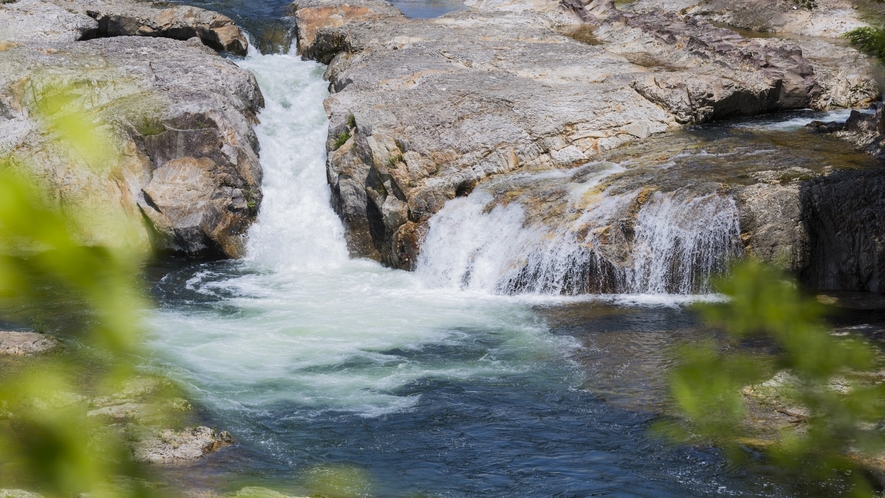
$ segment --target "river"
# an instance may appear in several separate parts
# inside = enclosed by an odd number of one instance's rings
[[[170,471],[186,486],[197,489],[236,489],[244,485],[260,485],[296,495],[322,491],[323,476],[350,476],[342,485],[346,494],[365,496],[789,496],[788,482],[756,461],[741,467],[730,467],[713,448],[670,447],[649,433],[650,424],[659,416],[668,344],[706,334],[686,304],[711,297],[662,294],[562,297],[539,293],[500,295],[489,285],[462,285],[440,272],[453,247],[429,248],[417,273],[386,269],[374,262],[348,258],[341,223],[330,207],[324,164],[327,121],[322,102],[328,92],[322,66],[291,53],[263,55],[254,50],[236,63],[256,74],[266,100],[258,128],[265,195],[259,218],[249,234],[248,256],[242,261],[190,263],[171,260],[156,262],[147,271],[158,306],[148,314],[151,366],[182,382],[210,424],[232,431],[237,442],[194,467]],[[230,14],[253,30],[281,21],[286,5],[281,2],[206,1],[194,3]],[[798,113],[752,122],[786,134],[819,115]],[[439,4],[411,2],[412,15],[436,15]]]

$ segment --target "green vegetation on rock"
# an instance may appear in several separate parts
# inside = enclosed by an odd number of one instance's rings
[[[866,54],[877,58],[883,64],[885,64],[885,28],[879,27],[860,27],[842,35],[849,40],[852,45],[860,51]]]
[[[404,157],[401,153],[395,155],[388,159],[388,160],[387,164],[388,168],[393,168],[395,169],[399,163],[404,162]]]
[[[336,150],[342,146],[351,138],[351,134],[349,130],[341,133],[335,138],[333,145],[333,150]]]

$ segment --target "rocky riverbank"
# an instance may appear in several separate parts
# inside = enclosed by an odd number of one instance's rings
[[[134,376],[127,379],[109,394],[90,396],[61,392],[53,393],[50,398],[35,396],[32,407],[45,410],[68,409],[78,412],[90,422],[97,422],[106,430],[120,434],[131,447],[132,457],[135,462],[166,465],[177,465],[193,463],[222,447],[233,443],[231,433],[193,424],[195,418],[191,404],[181,397],[176,386],[167,379],[151,376]],[[32,332],[0,331],[0,368],[6,376],[11,372],[44,366],[43,360],[49,361],[52,368],[58,368],[57,358],[61,355],[70,360],[72,353],[64,350],[58,340],[48,335]],[[16,419],[16,414],[0,409],[0,424]]]
[[[646,202],[688,204],[701,197],[735,206],[734,241],[721,241],[723,256],[749,252],[805,274],[820,250],[811,249],[807,211],[822,201],[814,187],[803,183],[840,167],[832,162],[808,168],[754,168],[753,177],[726,167],[720,175],[669,165],[656,170],[647,164],[607,179],[577,202],[566,201],[583,175],[579,169],[560,175],[561,188],[525,179],[515,191],[505,176],[566,169],[601,159],[620,164],[636,155],[623,147],[687,125],[778,110],[866,105],[878,95],[869,60],[843,45],[768,38],[747,38],[697,17],[669,11],[624,12],[605,2],[491,1],[470,2],[472,9],[431,20],[408,20],[384,1],[314,0],[299,4],[295,13],[301,54],[330,64],[326,74],[333,93],[325,102],[330,118],[327,171],[335,207],[345,222],[350,252],[400,268],[414,269],[434,216],[450,200],[484,187],[495,199],[485,210],[515,202],[526,211],[526,225],[561,239],[575,250],[546,261],[531,249],[495,289],[499,291],[595,292],[692,291],[698,284],[673,281],[698,261],[685,260],[665,272],[673,276],[651,289],[637,283],[637,258],[636,222]],[[878,289],[873,270],[867,264],[849,288]],[[825,257],[855,261],[869,247]],[[544,285],[550,268],[563,268],[554,279],[575,284]],[[578,219],[602,202],[607,206],[594,220]],[[819,55],[828,57],[806,58],[800,45]],[[666,147],[668,159],[681,153],[678,147]],[[826,282],[851,280],[830,275]]]
[[[200,9],[130,1],[68,1],[22,0],[0,3],[0,160],[45,187],[46,203],[83,212],[85,223],[71,228],[85,244],[149,246],[190,256],[237,257],[243,254],[245,233],[256,215],[261,199],[257,140],[252,128],[263,99],[253,76],[217,54],[215,49],[244,54],[248,45],[244,34],[225,16]],[[93,164],[81,157],[71,157],[58,142],[59,133],[44,122],[37,111],[44,102],[65,102],[64,106],[50,111],[50,121],[76,109],[84,112],[101,129],[112,137],[113,160]],[[134,224],[134,233],[122,241],[115,226],[123,213]]]

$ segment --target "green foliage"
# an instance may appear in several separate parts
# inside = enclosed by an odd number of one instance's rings
[[[333,150],[336,150],[342,146],[351,138],[351,134],[349,130],[348,130],[339,134],[336,138],[333,143]]]
[[[356,123],[354,114],[350,114],[347,121],[347,125],[351,128],[356,128]]]
[[[257,208],[258,204],[256,192],[251,189],[247,189],[245,192],[247,202],[247,206],[249,210],[253,211]]]
[[[701,306],[700,312],[709,325],[726,330],[728,341],[726,345],[709,342],[681,346],[679,363],[670,376],[671,396],[682,421],[661,424],[658,429],[679,442],[713,442],[725,448],[726,454],[737,457],[743,444],[761,447],[772,462],[795,474],[805,482],[846,481],[858,496],[865,496],[872,490],[859,469],[872,459],[880,458],[885,450],[885,435],[878,428],[885,419],[885,387],[872,372],[880,366],[873,347],[860,340],[832,336],[822,321],[822,308],[813,300],[803,295],[787,277],[752,260],[736,267],[731,278],[720,282],[719,289],[728,299],[727,303]],[[748,411],[751,400],[741,388],[766,382],[785,406],[798,407],[807,414],[796,423],[767,432],[754,422]],[[741,346],[747,340],[762,341],[771,345],[776,352],[768,355],[750,354]],[[786,381],[778,384],[769,380],[776,371]],[[834,388],[834,380],[844,387]]]
[[[119,432],[86,415],[89,406],[81,400],[111,396],[134,375],[132,358],[139,353],[140,324],[135,318],[143,304],[142,293],[134,284],[144,255],[121,249],[82,246],[69,230],[71,220],[89,213],[61,212],[46,205],[40,185],[27,175],[27,160],[0,159],[0,251],[5,253],[0,259],[0,302],[6,310],[26,303],[39,310],[47,305],[42,287],[67,290],[89,312],[88,327],[78,331],[80,341],[91,350],[89,361],[80,361],[68,354],[32,359],[34,367],[2,371],[0,392],[0,489],[10,483],[25,483],[49,497],[73,496],[106,487],[113,478],[121,476],[140,477],[141,471],[131,460],[125,440]],[[49,86],[36,96],[31,110],[66,156],[94,167],[107,167],[107,162],[115,160],[113,135],[78,104],[75,90]],[[137,484],[101,496],[145,496],[148,492]],[[121,222],[121,233],[132,227]],[[43,328],[40,314],[34,323]]]
[[[866,54],[877,58],[883,64],[885,64],[885,28],[863,27],[859,27],[842,35],[849,40],[852,45],[860,51]]]
[[[793,0],[793,3],[798,6],[811,10],[815,9],[817,7],[817,3],[816,0]]]
[[[388,159],[387,164],[388,168],[393,168],[395,169],[399,163],[404,162],[404,157],[401,153],[395,155]]]

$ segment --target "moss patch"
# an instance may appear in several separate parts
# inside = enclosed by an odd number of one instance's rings
[[[335,139],[333,145],[333,150],[336,150],[346,143],[351,137],[350,130],[340,133]]]
[[[147,118],[143,118],[132,125],[140,135],[145,137],[158,135],[166,131],[165,125],[159,120]]]

